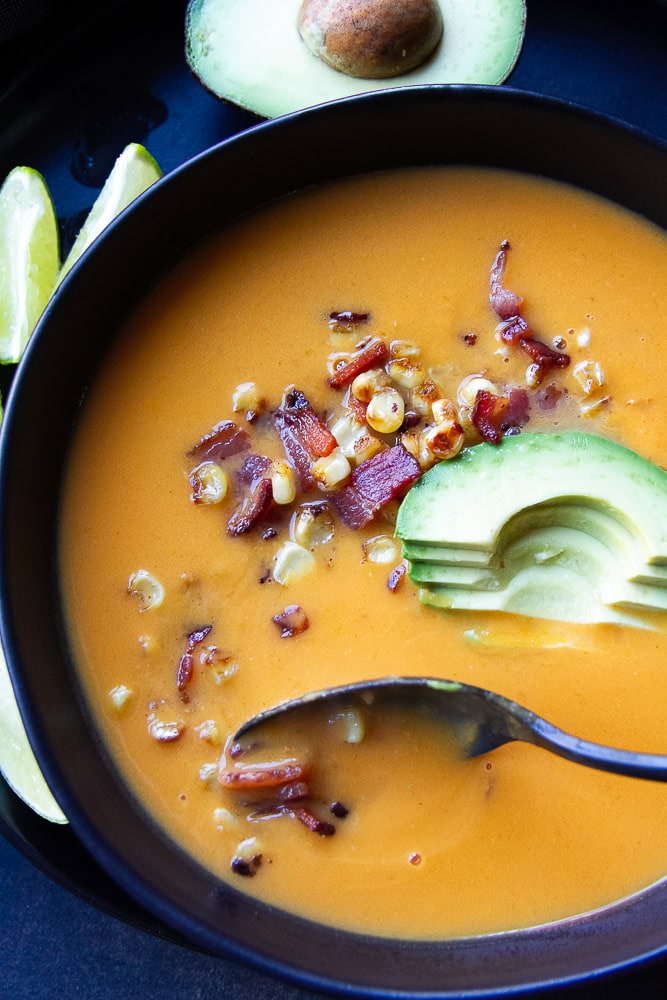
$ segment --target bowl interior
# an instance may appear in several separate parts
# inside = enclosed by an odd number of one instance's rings
[[[20,367],[8,406],[2,437],[0,529],[2,533],[2,625],[8,659],[37,756],[77,834],[116,881],[142,905],[202,947],[221,954],[234,954],[313,986],[370,993],[445,996],[514,990],[584,978],[599,971],[627,965],[667,950],[664,920],[667,886],[663,883],[604,910],[547,927],[452,942],[394,942],[336,931],[263,906],[215,879],[161,832],[129,792],[96,733],[81,697],[65,640],[59,600],[55,534],[63,467],[80,403],[120,323],[151,284],[192,247],[240,215],[308,185],[358,173],[406,165],[477,164],[515,169],[562,180],[595,191],[667,227],[667,148],[630,129],[562,103],[500,88],[431,87],[400,90],[339,102],[262,125],[208,151],[167,177],[114,224],[73,272],[50,305]]]

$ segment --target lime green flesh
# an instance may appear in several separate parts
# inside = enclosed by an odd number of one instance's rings
[[[141,144],[131,143],[125,148],[116,161],[101,191],[89,213],[58,275],[57,284],[61,282],[65,276],[86,250],[111,222],[140,195],[162,176],[160,168],[149,152]]]
[[[348,76],[333,69],[309,52],[299,36],[296,25],[301,0],[190,0],[186,17],[186,54],[189,65],[205,86],[216,95],[264,117],[273,117],[340,98],[391,87],[445,83],[499,84],[506,79],[517,61],[524,37],[526,14],[525,0],[440,0],[444,29],[442,40],[431,57],[420,67],[393,79],[365,80]]]
[[[420,588],[421,602],[441,608],[498,611],[582,623],[605,622],[639,626],[655,626],[657,615],[667,612],[667,473],[622,446],[595,435],[569,434],[525,434],[505,439],[499,448],[483,443],[430,470],[410,492],[398,512],[397,531],[410,564],[410,577]]]
[[[0,363],[16,363],[20,359],[29,338],[50,296],[60,263],[58,229],[52,201],[43,177],[31,168],[20,166],[11,171],[0,190]]]
[[[68,822],[45,781],[37,763],[25,732],[4,657],[0,650],[0,732],[3,736],[0,740],[0,771],[9,785],[23,801],[42,817],[53,822],[62,824]]]

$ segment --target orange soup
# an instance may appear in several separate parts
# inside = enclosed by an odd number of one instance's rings
[[[276,778],[240,788],[235,774],[257,763],[259,751],[237,761],[230,737],[245,719],[276,702],[322,687],[397,673],[453,678],[506,694],[583,738],[637,750],[666,752],[667,638],[664,628],[577,624],[487,612],[448,612],[421,605],[393,533],[397,505],[416,474],[487,436],[577,429],[611,438],[661,466],[667,466],[664,390],[667,248],[664,232],[606,202],[555,183],[498,171],[437,167],[358,178],[288,198],[218,235],[169,275],[129,320],[85,401],[67,472],[60,537],[63,592],[75,658],[94,716],[127,781],[161,825],[219,878],[280,907],[344,928],[422,939],[488,933],[554,921],[611,903],[666,876],[667,787],[595,772],[517,742],[475,759],[462,760],[437,727],[410,714],[343,713],[289,737],[299,745],[271,760]],[[340,499],[365,463],[400,447],[408,472],[356,520]],[[488,292],[494,260],[500,285],[517,291],[530,345],[503,335],[503,319]],[[475,407],[486,399],[486,424]]]

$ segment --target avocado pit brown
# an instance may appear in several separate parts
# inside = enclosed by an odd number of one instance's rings
[[[314,55],[336,70],[350,76],[369,79],[380,79],[398,76],[420,66],[432,53],[440,41],[443,31],[443,19],[437,0],[303,0],[298,15],[297,27],[303,42]]]

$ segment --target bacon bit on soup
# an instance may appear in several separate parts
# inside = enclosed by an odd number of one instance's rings
[[[230,863],[231,870],[236,874],[245,877],[255,877],[258,868],[261,864],[262,858],[262,854],[257,854],[250,858],[246,858],[235,856]]]
[[[304,632],[309,628],[309,621],[307,615],[299,605],[289,605],[280,613],[273,617],[272,621],[281,629],[281,638],[289,638]]]
[[[328,380],[328,384],[333,388],[340,389],[350,384],[359,375],[384,363],[389,356],[389,351],[384,341],[380,340],[374,340],[348,361],[335,370]]]
[[[371,314],[365,311],[364,313],[346,310],[341,311],[334,311],[330,313],[328,325],[331,330],[337,332],[349,332],[353,331],[359,326],[368,323]]]
[[[227,524],[227,531],[230,535],[235,536],[247,533],[265,518],[273,504],[272,488],[271,479],[263,478],[256,481],[249,496],[245,498],[231,516]]]
[[[339,800],[335,800],[330,807],[330,812],[337,818],[342,819],[347,817],[349,813],[349,809]]]
[[[493,309],[501,320],[508,320],[513,317],[517,317],[523,300],[519,295],[505,287],[504,281],[507,259],[507,254],[510,248],[509,241],[505,239],[501,242],[500,247],[491,269],[490,278],[490,302]]]
[[[201,628],[194,630],[188,634],[187,641],[187,645],[185,653],[181,656],[177,670],[177,689],[182,692],[190,683],[192,679],[194,671],[194,658],[193,654],[196,647],[202,643],[212,630],[212,626],[208,625]]]
[[[250,447],[250,438],[246,431],[238,427],[233,421],[225,420],[215,425],[211,431],[207,434],[188,452],[188,456],[196,458],[200,460],[219,461],[240,453]]]
[[[292,388],[286,391],[281,406],[275,413],[275,423],[288,460],[297,472],[302,490],[306,491],[313,487],[314,482],[310,467],[315,461],[330,454],[337,445],[336,439],[325,424],[317,415],[303,393]]]
[[[359,528],[370,522],[381,508],[404,493],[421,475],[421,468],[418,462],[400,443],[382,451],[361,463],[352,473],[349,484],[332,497],[336,510],[346,526],[354,530]]]
[[[550,384],[539,390],[536,394],[538,405],[541,410],[546,411],[553,409],[558,403],[564,395],[567,395],[567,391],[553,383]]]
[[[542,374],[555,367],[560,368],[567,368],[570,363],[570,356],[565,353],[559,352],[550,347],[546,344],[532,338],[524,337],[519,337],[517,343],[539,368]]]
[[[507,397],[496,395],[482,388],[477,394],[471,417],[472,423],[477,429],[482,439],[497,446],[502,438],[502,425],[510,402]]]
[[[408,567],[406,561],[403,560],[390,571],[387,583],[388,588],[392,593],[397,591],[397,590],[402,583],[406,575]]]
[[[253,453],[246,458],[236,474],[237,479],[242,485],[252,486],[259,479],[263,478],[271,467],[272,463],[271,459],[261,454]]]
[[[531,332],[527,322],[521,316],[516,315],[501,323],[497,331],[502,341],[508,344],[513,345],[517,343],[520,338],[531,338]]]
[[[321,819],[303,805],[298,807],[288,809],[283,806],[283,811],[292,815],[310,830],[315,833],[321,836],[330,836],[336,833],[336,827],[331,823]]]
[[[218,780],[223,786],[231,790],[240,791],[259,790],[269,788],[278,788],[292,782],[300,782],[308,779],[308,767],[302,763],[282,763],[284,764],[248,765],[237,768],[224,769],[219,772]]]

